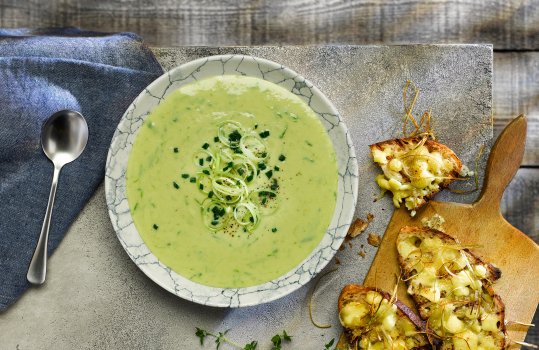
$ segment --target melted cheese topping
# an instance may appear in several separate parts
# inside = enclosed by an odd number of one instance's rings
[[[404,202],[407,209],[412,210],[420,206],[426,202],[424,197],[433,192],[438,192],[441,184],[449,173],[456,167],[450,159],[444,159],[441,153],[436,151],[430,152],[425,146],[420,143],[415,144],[411,143],[405,149],[393,144],[384,145],[382,150],[378,149],[373,149],[372,154],[374,162],[378,164],[382,169],[383,173],[376,177],[376,182],[383,191],[388,191],[392,192],[394,205],[398,208]]]
[[[422,310],[427,313],[429,327],[447,344],[451,344],[455,350],[492,350],[499,349],[498,345],[505,335],[499,328],[499,318],[493,299],[484,289],[484,283],[489,283],[484,279],[487,275],[487,269],[484,265],[478,264],[473,265],[460,247],[456,244],[448,244],[438,237],[420,239],[414,235],[398,242],[398,252],[404,258],[406,265],[412,267],[412,276],[408,282],[408,294],[419,295],[427,300],[426,304],[422,306]]]
[[[343,326],[351,331],[354,339],[358,339],[359,349],[364,349],[381,350],[385,349],[404,350],[414,349],[427,343],[426,339],[422,335],[418,335],[415,325],[404,315],[399,315],[397,306],[391,303],[379,293],[375,291],[370,291],[363,295],[361,300],[348,302],[342,309],[339,314],[340,321]]]

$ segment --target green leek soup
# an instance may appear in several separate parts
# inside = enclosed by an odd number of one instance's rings
[[[279,86],[261,79],[238,76],[219,76],[190,83],[169,94],[145,120],[138,133],[129,157],[126,177],[129,207],[137,230],[152,253],[163,263],[179,274],[195,282],[213,287],[236,288],[258,285],[279,277],[290,271],[309,255],[322,239],[330,223],[335,208],[338,176],[336,157],[329,136],[315,113],[300,98]]]

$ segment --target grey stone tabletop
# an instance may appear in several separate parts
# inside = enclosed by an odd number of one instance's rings
[[[451,147],[471,169],[481,145],[490,150],[492,135],[491,105],[492,97],[492,47],[488,45],[413,45],[403,46],[249,47],[216,48],[194,47],[153,49],[165,70],[203,56],[232,53],[252,55],[275,61],[291,68],[311,81],[334,103],[350,131],[359,163],[359,192],[356,216],[364,219],[370,212],[375,216],[366,232],[350,241],[325,270],[338,269],[321,280],[312,297],[313,316],[318,323],[333,325],[325,329],[316,328],[309,319],[309,299],[317,278],[288,296],[263,305],[234,309],[205,307],[183,300],[167,292],[144,275],[129,258],[116,237],[108,216],[103,185],[98,190],[72,226],[58,249],[50,259],[48,281],[41,287],[32,289],[0,316],[0,348],[7,349],[210,349],[216,347],[210,338],[202,348],[195,334],[196,326],[214,332],[230,330],[227,336],[241,345],[256,339],[260,349],[270,349],[272,336],[284,330],[294,338],[283,349],[323,349],[324,345],[341,333],[335,305],[341,288],[348,283],[361,283],[377,250],[366,241],[368,233],[383,234],[393,210],[391,201],[387,196],[377,201],[379,190],[374,181],[376,170],[368,156],[368,145],[386,139],[402,136],[403,88],[408,79],[422,89],[414,110],[420,115],[430,109],[433,116],[433,127],[440,141]],[[471,203],[478,194],[458,195],[445,192],[436,199]],[[479,169],[483,169],[488,155],[485,151],[480,160]],[[472,181],[461,185],[465,190],[475,187]],[[363,258],[358,254],[363,248],[366,254]]]

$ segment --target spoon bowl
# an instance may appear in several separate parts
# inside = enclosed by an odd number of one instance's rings
[[[70,110],[64,110],[55,113],[45,122],[42,129],[41,140],[42,147],[45,154],[52,162],[64,165],[78,158],[84,149],[88,139],[88,129],[87,124],[84,118],[80,113]]]
[[[45,154],[54,164],[54,170],[51,188],[48,203],[44,220],[38,242],[28,269],[27,280],[34,284],[41,284],[45,281],[46,271],[47,253],[48,239],[50,224],[58,180],[60,171],[64,165],[77,159],[83,151],[86,146],[88,139],[88,127],[84,118],[80,113],[70,110],[62,110],[52,115],[44,124],[42,129],[41,138],[42,147]]]

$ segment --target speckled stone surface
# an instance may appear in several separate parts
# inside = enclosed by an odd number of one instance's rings
[[[481,143],[489,149],[492,136],[491,116],[492,47],[487,45],[427,45],[423,46],[370,46],[225,48],[221,49],[197,48],[154,49],[160,61],[168,69],[199,57],[218,54],[237,53],[259,56],[284,64],[313,82],[335,105],[350,130],[359,164],[359,195],[356,215],[363,217],[370,211],[375,217],[368,230],[337,254],[340,264],[330,263],[326,270],[338,267],[337,271],[326,276],[319,286],[313,300],[315,319],[320,323],[334,325],[328,329],[316,329],[309,320],[308,298],[313,282],[281,299],[262,305],[237,309],[223,309],[201,306],[181,299],[169,293],[147,278],[128,257],[117,238],[108,217],[103,187],[99,189],[72,227],[50,261],[48,279],[43,287],[30,290],[16,303],[0,316],[0,349],[201,349],[194,333],[197,326],[212,331],[231,329],[228,335],[241,344],[258,339],[260,349],[271,349],[270,337],[284,329],[293,336],[293,342],[286,349],[319,349],[340,332],[336,311],[336,299],[341,288],[346,283],[362,281],[376,252],[366,241],[367,233],[372,232],[382,234],[390,218],[392,205],[388,197],[372,202],[379,192],[373,180],[377,170],[368,159],[367,144],[401,135],[402,90],[407,79],[413,80],[422,91],[416,106],[418,115],[430,108],[434,117],[433,124],[440,141],[451,147],[471,168]],[[478,193],[465,196],[443,193],[437,199],[472,202]],[[367,252],[364,259],[357,254],[362,244]],[[480,169],[484,168],[487,156],[486,151],[480,161]],[[209,340],[205,348],[214,349],[214,344]]]

